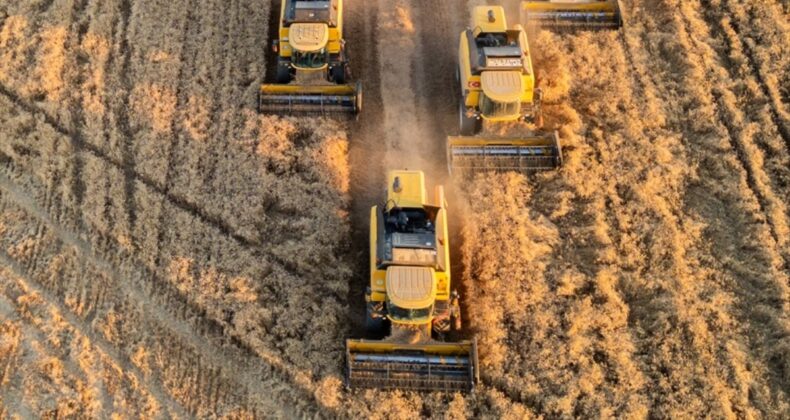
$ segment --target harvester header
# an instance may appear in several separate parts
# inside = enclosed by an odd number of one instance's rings
[[[478,371],[477,345],[475,340],[456,343],[412,344],[370,340],[347,340],[346,355],[348,378],[348,385],[353,388],[397,389],[419,391],[471,392],[479,380]]]
[[[521,21],[526,25],[536,25],[542,28],[563,30],[586,29],[618,29],[623,26],[622,10],[619,0],[528,0],[521,3]]]
[[[448,136],[448,164],[451,173],[472,174],[478,172],[493,172],[514,171],[526,173],[556,169],[562,165],[562,153],[558,133],[554,131],[514,138],[500,137],[488,138],[484,136],[470,137]]]

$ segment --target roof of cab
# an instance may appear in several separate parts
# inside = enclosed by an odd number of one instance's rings
[[[433,280],[434,276],[433,269],[426,267],[402,266],[391,266],[387,268],[386,277],[386,287],[388,297],[393,304],[401,308],[408,309],[417,309],[429,307],[434,301],[436,296],[436,286]]]

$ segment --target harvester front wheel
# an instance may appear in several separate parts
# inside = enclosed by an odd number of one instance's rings
[[[463,136],[471,136],[476,134],[480,131],[482,124],[480,120],[474,117],[468,117],[466,113],[466,108],[462,98],[459,104],[459,122],[460,134]]]
[[[332,66],[330,70],[330,81],[331,81],[337,84],[345,84],[347,79],[348,71],[347,67],[345,62],[340,62]]]
[[[276,74],[276,83],[281,84],[286,84],[291,82],[292,78],[290,63],[284,60],[280,60],[277,67]]]
[[[379,337],[383,337],[387,335],[387,322],[386,317],[371,307],[371,305],[376,303],[370,303],[367,305],[366,314],[365,327],[368,335]]]

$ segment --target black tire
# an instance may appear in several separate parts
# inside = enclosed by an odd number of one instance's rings
[[[461,136],[471,136],[476,134],[480,131],[482,124],[480,120],[474,117],[470,118],[466,114],[466,108],[462,97],[459,103],[459,128]]]
[[[371,315],[371,311],[369,306],[366,311],[366,315],[365,326],[367,334],[373,337],[382,337],[386,335],[387,331],[387,322],[386,317],[381,317],[373,318]]]
[[[340,62],[331,67],[329,78],[330,76],[330,81],[331,81],[337,84],[345,84],[347,79],[348,71],[346,63]]]
[[[363,105],[363,91],[361,82],[358,81],[356,85],[356,91],[357,89],[356,98],[356,107],[355,112],[357,116],[361,113]]]
[[[281,84],[286,84],[291,82],[292,78],[290,63],[286,61],[282,60],[278,64],[276,74],[276,83]]]

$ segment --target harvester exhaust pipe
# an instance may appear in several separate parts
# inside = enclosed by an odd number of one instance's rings
[[[557,30],[592,29],[612,29],[617,30],[623,26],[622,8],[618,0],[584,0],[570,1],[540,0],[527,0],[521,2],[521,21],[525,26],[536,25],[542,28]]]

